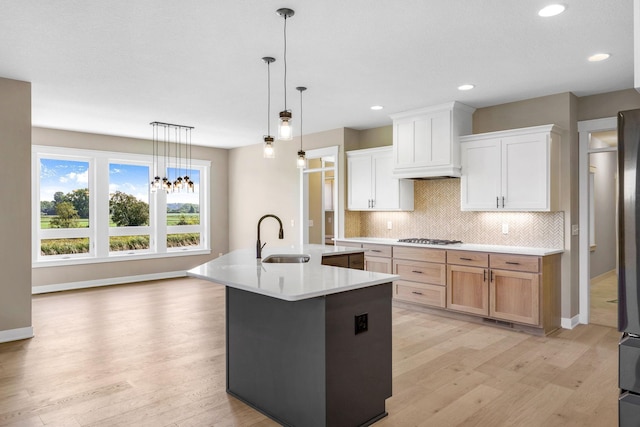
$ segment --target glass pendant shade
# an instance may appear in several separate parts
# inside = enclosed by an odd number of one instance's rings
[[[299,150],[301,151],[298,151],[297,163],[297,167],[302,169],[306,168],[306,155],[305,151]]]
[[[264,158],[274,158],[275,156],[274,143],[274,138],[270,136],[264,136],[263,155]]]
[[[291,121],[292,116],[290,111],[282,111],[278,114],[280,118],[278,140],[292,140],[293,136]]]

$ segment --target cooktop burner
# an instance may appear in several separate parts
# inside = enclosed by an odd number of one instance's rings
[[[399,239],[398,242],[407,243],[423,244],[438,245],[445,245],[461,243],[463,242],[459,240],[429,239],[431,238],[406,238],[404,239]]]

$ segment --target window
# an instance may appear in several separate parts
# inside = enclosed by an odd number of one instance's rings
[[[33,146],[33,196],[35,209],[33,215],[33,256],[34,266],[89,262],[209,253],[207,238],[209,228],[207,211],[209,162],[193,159],[191,169],[179,170],[171,165],[167,170],[167,176],[186,173],[194,184],[192,191],[172,192],[150,192],[149,185],[152,179],[152,156],[51,147]]]
[[[91,168],[91,160],[87,158],[53,156],[39,157],[39,186],[36,221],[37,233],[39,237],[37,248],[42,258],[61,258],[68,259],[74,257],[78,258],[92,254],[92,221],[89,185],[89,179]]]

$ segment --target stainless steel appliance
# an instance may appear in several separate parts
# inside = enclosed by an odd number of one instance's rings
[[[618,166],[619,170],[618,249],[619,264],[618,269],[618,294],[619,298],[618,319],[618,329],[623,333],[619,345],[619,385],[620,389],[619,404],[619,427],[640,426],[640,279],[638,270],[640,266],[640,198],[638,194],[640,190],[640,175],[638,171],[640,159],[640,109],[618,112]]]
[[[447,245],[461,243],[463,242],[459,240],[430,239],[432,238],[405,238],[403,239],[399,239],[398,242],[403,243],[425,244],[426,245]]]

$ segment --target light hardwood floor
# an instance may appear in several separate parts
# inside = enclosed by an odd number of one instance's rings
[[[224,288],[192,278],[33,296],[34,339],[0,344],[0,426],[277,426],[273,421],[225,394]],[[387,400],[388,416],[375,426],[617,426],[617,331],[610,327],[591,325],[560,331],[549,337],[536,337],[516,332],[395,308],[393,312],[393,397]]]
[[[617,278],[616,271],[613,270],[591,280],[590,285],[590,317],[589,322],[595,324],[603,325],[617,328],[618,293],[617,284]]]

